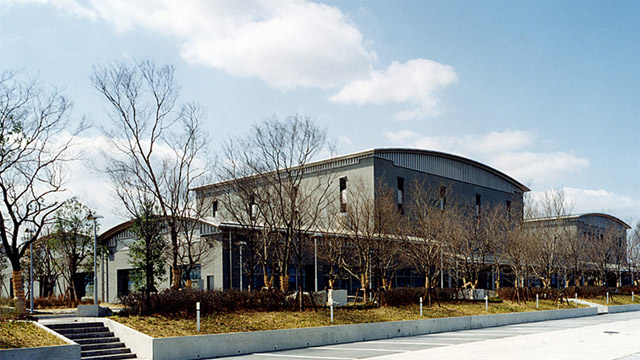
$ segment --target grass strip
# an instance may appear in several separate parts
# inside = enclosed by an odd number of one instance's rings
[[[538,310],[534,301],[518,304],[514,302],[489,303],[489,311],[485,311],[484,302],[444,302],[440,308],[436,303],[431,308],[423,306],[423,316],[419,316],[419,306],[391,307],[370,308],[366,309],[345,307],[334,309],[334,324],[330,322],[329,309],[325,308],[319,309],[316,313],[312,308],[302,312],[296,311],[247,311],[213,314],[201,318],[201,331],[197,333],[195,312],[169,316],[165,315],[141,316],[113,316],[111,319],[153,337],[166,337],[270,330],[350,324],[414,320],[420,319],[521,312],[525,311],[548,310],[575,308],[575,305],[559,305],[550,300],[540,300],[540,306]]]
[[[66,343],[61,339],[29,322],[21,321],[0,321],[0,349],[24,348],[45,346],[66,345]]]

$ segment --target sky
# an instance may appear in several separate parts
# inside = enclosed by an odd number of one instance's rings
[[[640,220],[640,1],[333,1],[325,2],[268,0],[262,1],[80,0],[0,0],[0,71],[17,69],[48,87],[57,87],[74,102],[72,122],[84,118],[95,125],[77,139],[84,160],[70,164],[68,196],[75,196],[104,216],[101,227],[105,230],[123,220],[106,176],[95,170],[100,152],[110,148],[99,128],[108,125],[107,104],[92,87],[90,79],[94,67],[145,60],[175,66],[182,101],[199,103],[204,106],[211,153],[218,153],[225,139],[244,134],[254,123],[270,116],[310,115],[335,140],[340,154],[385,147],[407,147],[452,152],[492,166],[530,187],[534,198],[551,189],[563,189],[575,213],[606,212],[632,224]]]

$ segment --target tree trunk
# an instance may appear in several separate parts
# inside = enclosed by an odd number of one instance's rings
[[[284,274],[280,276],[280,286],[281,290],[286,292],[287,291],[289,290],[289,275],[284,275]]]
[[[172,267],[172,278],[171,289],[178,289],[180,288],[181,278],[182,273],[180,269],[176,266]]]
[[[181,284],[181,271],[178,266],[178,236],[176,228],[175,229],[176,224],[171,223],[169,224],[170,230],[170,237],[172,245],[172,257],[173,255],[172,264],[172,271],[173,277],[172,275],[171,289],[179,289]]]
[[[12,275],[13,273],[13,281],[14,299],[16,299],[16,311],[20,314],[24,314],[26,311],[26,305],[24,288],[23,283],[23,279],[21,270],[13,270]]]

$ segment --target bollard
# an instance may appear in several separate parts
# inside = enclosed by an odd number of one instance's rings
[[[423,301],[422,297],[419,298],[420,302],[420,316],[424,315],[423,314]]]
[[[536,294],[536,308],[539,308],[539,296],[540,295]]]
[[[577,307],[578,303],[578,296],[576,292],[575,294],[575,307]]]
[[[199,333],[200,329],[200,302],[198,302],[196,303],[197,317],[197,330]]]
[[[332,324],[334,321],[334,307],[333,303],[331,303],[330,308],[330,320]]]
[[[488,295],[485,295],[485,310],[488,311]]]
[[[609,302],[609,293],[607,290],[606,297],[606,303],[608,306]]]

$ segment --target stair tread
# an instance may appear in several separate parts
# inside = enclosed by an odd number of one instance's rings
[[[122,342],[106,342],[108,343],[87,344],[81,344],[81,351],[97,350],[108,349],[124,347],[126,347],[126,345]]]
[[[78,339],[74,339],[73,341],[81,345],[86,345],[103,344],[107,343],[120,342],[120,339],[117,337],[104,337],[102,338]]]
[[[120,354],[124,354],[131,353],[131,350],[125,347],[120,347],[122,348],[109,349],[95,350],[81,351],[81,356],[90,356],[105,355]]]
[[[82,360],[113,360],[126,359],[137,358],[135,354],[129,353],[131,354],[122,354],[106,355],[102,355],[85,357],[81,357]]]

